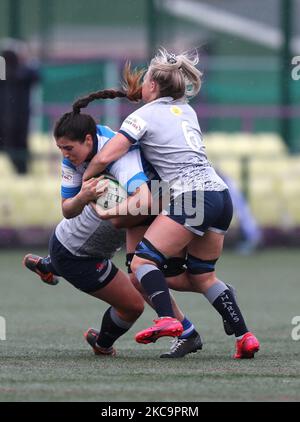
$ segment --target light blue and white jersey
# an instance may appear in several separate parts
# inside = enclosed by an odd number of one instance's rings
[[[116,178],[128,193],[131,194],[144,182],[148,181],[148,176],[145,174],[141,157],[139,146],[132,146],[124,158],[122,157],[118,160],[112,163],[107,167],[106,171]],[[82,183],[83,175],[90,161],[83,162],[80,166],[74,166],[69,159],[64,158],[62,162],[62,174],[61,195],[63,199],[71,198],[77,195],[81,189]],[[109,127],[97,125],[97,139],[94,143],[94,147],[93,156],[102,149],[105,144],[116,134]]]
[[[86,205],[81,214],[71,219],[63,219],[57,227],[55,232],[58,239],[71,253],[77,256],[96,256],[108,258],[112,255],[119,246],[119,239],[124,239],[124,233],[114,228],[110,221],[102,221],[90,205]],[[135,192],[138,187],[149,180],[147,176],[144,172],[140,151],[138,146],[132,146],[128,153],[110,165],[106,170],[122,185],[129,195]],[[77,195],[81,188],[84,171],[90,162],[85,162],[79,166],[74,166],[68,159],[64,159],[62,165],[62,178],[61,195],[63,199],[71,198]],[[103,147],[115,134],[110,128],[103,126],[97,126],[97,139],[94,143],[94,148],[93,155],[100,151]]]
[[[196,190],[213,191],[222,191],[228,188],[211,166],[207,158],[201,132],[196,113],[188,103],[182,99],[175,100],[171,97],[163,97],[149,103],[138,109],[125,119],[119,131],[131,141],[134,145],[139,144],[146,160],[152,164],[162,181],[168,182],[172,187],[175,193],[179,194],[186,191]]]

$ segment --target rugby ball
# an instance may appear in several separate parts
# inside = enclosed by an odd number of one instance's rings
[[[105,210],[113,208],[124,201],[127,197],[127,193],[125,189],[121,186],[117,180],[111,176],[105,175],[103,179],[99,180],[97,185],[96,190],[101,187],[102,187],[105,182],[108,181],[108,185],[106,191],[96,200],[96,205]]]

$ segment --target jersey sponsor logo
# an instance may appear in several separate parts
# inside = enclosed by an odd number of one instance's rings
[[[96,266],[96,271],[99,272],[100,272],[105,268],[106,264],[102,262],[103,263],[97,263]]]
[[[74,178],[74,174],[72,170],[71,169],[67,169],[65,167],[62,171],[62,180],[65,182],[70,183],[72,182]]]
[[[171,106],[170,110],[172,111],[170,112],[176,116],[180,116],[182,113],[182,109],[180,107],[176,106]]]
[[[123,129],[127,127],[133,134],[138,135],[143,131],[146,125],[145,121],[139,117],[137,116],[129,116],[124,122],[122,126]]]

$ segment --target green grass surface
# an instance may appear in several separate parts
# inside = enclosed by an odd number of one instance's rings
[[[65,281],[54,287],[44,285],[31,273],[21,266],[23,252],[0,252],[1,284],[1,300],[0,313],[7,321],[7,340],[0,342],[0,401],[91,401],[95,402],[128,401],[300,401],[300,341],[293,341],[291,337],[293,315],[300,315],[299,250],[263,251],[250,257],[242,257],[229,253],[225,253],[218,266],[220,278],[235,285],[238,289],[239,301],[249,326],[261,340],[261,350],[253,360],[234,361],[231,357],[234,351],[234,340],[223,333],[221,319],[201,295],[182,293],[175,294],[179,303],[204,337],[205,344],[203,350],[180,360],[161,360],[158,355],[169,347],[168,339],[162,339],[154,345],[139,345],[133,341],[134,332],[147,326],[153,317],[153,312],[147,308],[145,312],[132,330],[116,343],[119,356],[115,358],[101,358],[94,356],[84,340],[82,333],[89,326],[98,327],[106,304],[77,291]],[[123,267],[123,258],[120,254],[114,261]]]

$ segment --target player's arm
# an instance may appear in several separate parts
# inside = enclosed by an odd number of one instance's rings
[[[96,189],[97,183],[101,177],[99,178],[93,178],[85,182],[83,182],[80,190],[74,197],[66,198],[62,198],[62,212],[64,217],[68,219],[73,218],[79,215],[83,211],[84,207],[92,201],[96,200],[103,193],[107,186],[107,182],[102,185],[101,188]]]
[[[126,154],[132,144],[127,138],[127,137],[120,133],[118,133],[107,142],[105,146],[94,156],[86,170],[83,176],[83,180],[87,180],[96,175],[102,173],[109,164],[117,160],[121,157]]]
[[[149,211],[151,208],[152,200],[152,196],[147,184],[148,183],[144,183],[139,186],[133,194],[129,196],[120,204],[115,207],[105,210],[101,208],[96,206],[96,204],[92,203],[91,204],[94,209],[99,216],[104,220],[115,218],[122,216],[134,216],[149,215]]]

